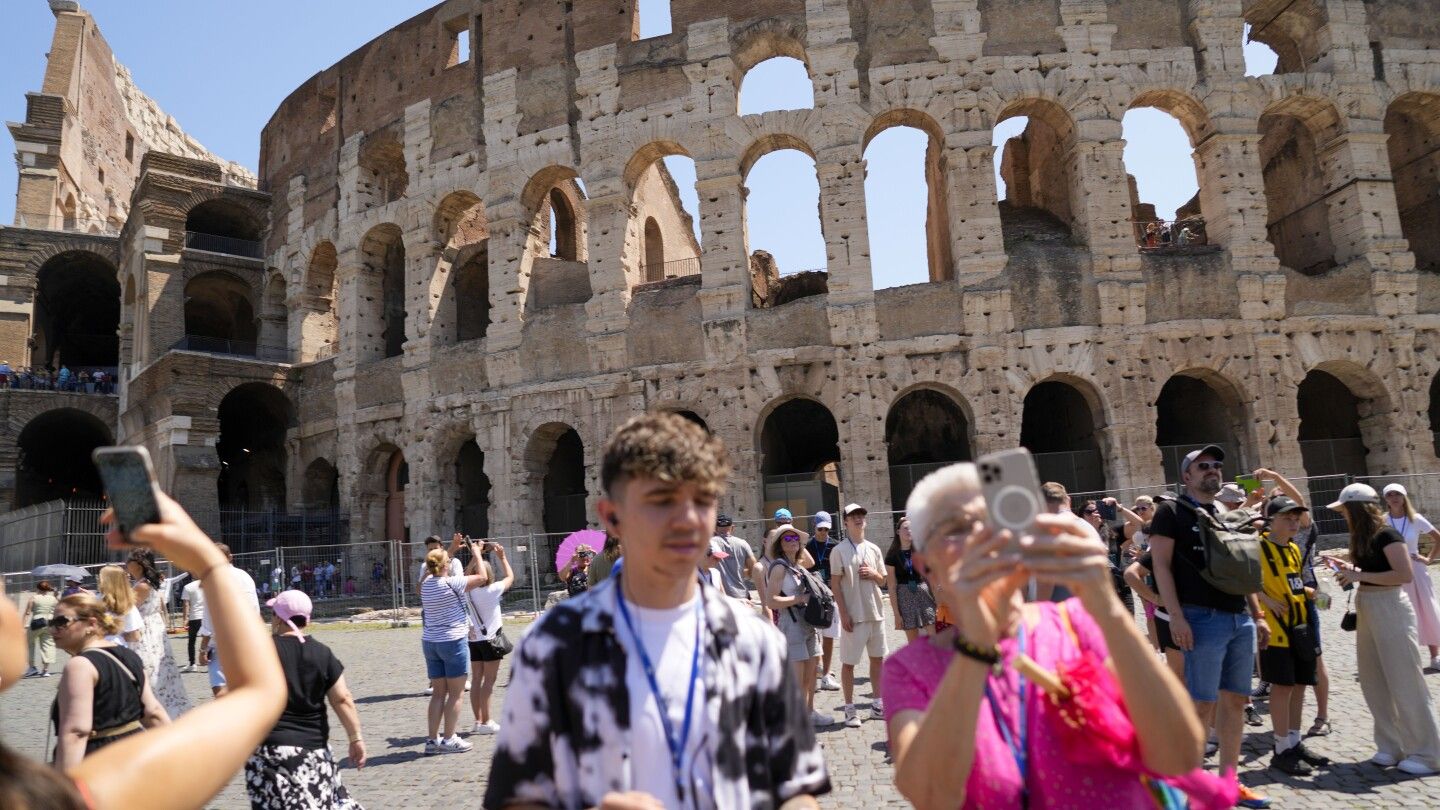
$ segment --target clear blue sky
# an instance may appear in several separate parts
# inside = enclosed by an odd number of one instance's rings
[[[130,69],[139,87],[153,98],[189,133],[217,155],[257,169],[260,131],[281,100],[302,82],[389,28],[435,4],[435,0],[264,0],[236,5],[173,0],[82,0],[121,62]],[[923,167],[925,136],[915,129],[894,128],[875,138],[867,149],[865,189],[875,287],[923,282],[927,277],[924,229],[926,197]],[[811,159],[787,149],[761,158],[746,179],[750,248],[773,252],[784,273],[826,266],[818,218],[818,185]],[[1154,202],[1161,217],[1168,217],[1196,191],[1191,149],[1177,121],[1155,110],[1132,110],[1125,118],[1126,169],[1136,176],[1142,201]],[[23,121],[26,93],[40,88],[54,21],[45,0],[5,0],[0,16],[0,118]],[[742,112],[809,107],[813,98],[802,66],[793,60],[776,59],[755,68],[741,87]],[[693,161],[670,157],[666,162],[682,192],[683,201],[698,225]],[[668,32],[665,0],[640,0],[642,37]],[[11,160],[0,169],[0,222],[13,222],[16,174]],[[1271,72],[1275,57],[1261,44],[1245,47],[1249,74]],[[1023,129],[1024,119],[1011,119],[995,129],[997,146]]]

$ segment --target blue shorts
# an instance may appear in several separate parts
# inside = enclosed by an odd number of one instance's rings
[[[1183,614],[1194,635],[1194,649],[1184,652],[1184,671],[1186,686],[1191,698],[1198,702],[1216,702],[1219,690],[1249,696],[1255,660],[1256,629],[1253,620],[1247,612],[1231,613],[1201,606],[1182,605]]]
[[[428,641],[421,641],[427,668],[427,677],[431,679],[464,677],[469,674],[470,660],[467,639],[462,638],[457,640],[436,642]]]

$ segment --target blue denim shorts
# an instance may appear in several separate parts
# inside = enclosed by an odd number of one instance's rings
[[[462,638],[457,640],[436,642],[428,641],[421,641],[427,668],[427,677],[431,679],[464,677],[469,674],[470,660],[467,639]]]
[[[1256,629],[1253,620],[1247,612],[1233,613],[1192,605],[1182,605],[1183,614],[1194,635],[1194,649],[1184,652],[1184,671],[1186,687],[1192,699],[1199,702],[1216,702],[1219,690],[1249,696],[1255,657]]]

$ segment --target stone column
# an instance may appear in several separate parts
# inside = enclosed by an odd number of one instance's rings
[[[1256,120],[1249,118],[1221,118],[1212,120],[1214,131],[1197,146],[1194,153],[1201,205],[1209,242],[1222,245],[1229,251],[1236,270],[1243,272],[1277,273],[1281,270],[1274,249],[1267,237],[1268,204],[1264,194],[1263,173],[1259,152],[1260,137]]]
[[[1138,273],[1140,265],[1138,246],[1134,237],[1128,181],[1123,159],[1124,142],[1121,138],[1121,122],[1109,118],[1076,122],[1074,141],[1066,157],[1071,189],[1072,227],[1088,246],[1093,258],[1096,276]]]
[[[821,227],[827,250],[827,279],[830,303],[843,306],[873,301],[873,283],[865,208],[863,159],[851,146],[828,148],[816,157],[816,170],[819,182]]]
[[[948,192],[947,197],[951,239],[951,252],[955,276],[962,286],[968,286],[999,274],[1007,262],[997,199],[998,195],[994,174],[994,147],[990,142],[989,129],[947,133],[945,146]]]
[[[629,366],[625,334],[629,326],[628,304],[630,297],[630,281],[623,262],[626,233],[634,216],[622,177],[599,178],[587,184],[590,195],[586,204],[588,216],[589,272],[592,295],[586,306],[592,370],[598,372],[620,370]]]
[[[1326,186],[1326,204],[1338,263],[1342,265],[1362,257],[1374,271],[1406,272],[1413,270],[1414,260],[1403,237],[1386,144],[1387,138],[1380,122],[1351,120],[1351,127],[1362,127],[1368,131],[1350,131],[1322,146],[1318,151]]]
[[[1197,43],[1196,49],[1201,76],[1212,82],[1222,76],[1239,78],[1244,75],[1243,31],[1244,23],[1241,8],[1241,0],[1188,0],[1189,29],[1192,40]]]
[[[706,343],[706,358],[711,362],[734,362],[745,355],[745,313],[751,306],[751,282],[744,226],[745,194],[742,177],[729,159],[713,159],[697,163],[697,193],[699,198],[702,239],[702,286],[699,292]]]

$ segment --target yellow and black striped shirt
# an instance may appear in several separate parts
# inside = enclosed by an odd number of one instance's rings
[[[1288,606],[1288,613],[1277,616],[1273,610],[1266,608],[1266,620],[1271,634],[1269,644],[1273,646],[1288,647],[1290,642],[1285,628],[1308,622],[1307,603],[1301,571],[1303,555],[1297,544],[1292,541],[1283,545],[1270,541],[1268,533],[1261,544],[1264,561],[1262,566],[1263,592],[1276,602]]]

